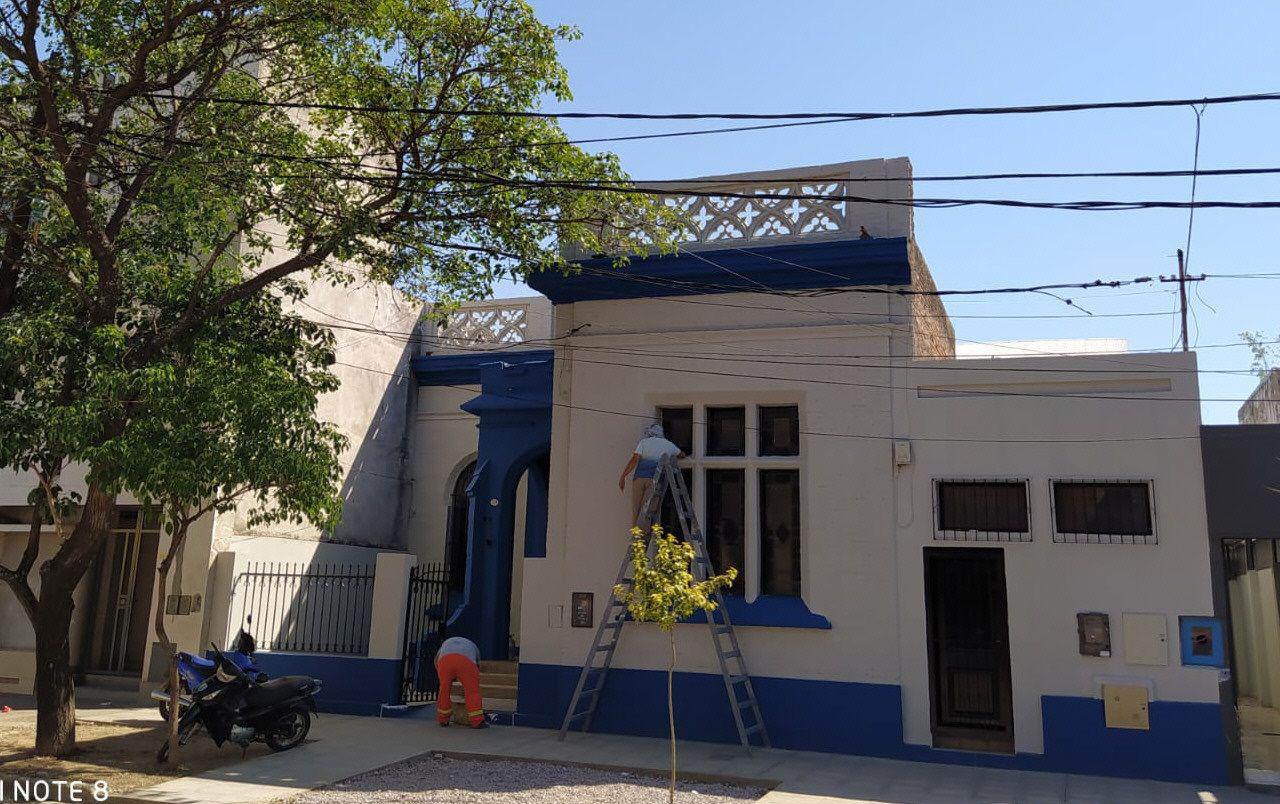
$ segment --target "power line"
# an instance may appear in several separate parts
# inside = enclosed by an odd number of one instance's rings
[[[454,117],[474,117],[560,119],[665,120],[749,120],[837,122],[967,116],[1017,115],[1097,110],[1140,109],[1197,105],[1206,106],[1280,100],[1280,93],[1255,93],[1196,98],[1166,99],[975,107],[960,107],[890,112],[842,111],[761,113],[733,112],[692,112],[656,113],[621,111],[575,111],[545,112],[524,110],[474,109],[454,109],[438,107],[345,104],[212,96],[198,97],[168,92],[141,93],[159,99],[271,108],[383,114],[391,113]]]
[[[1096,178],[1184,178],[1202,176],[1224,177],[1280,174],[1280,167],[1247,167],[1199,169],[1198,164],[1192,169],[1090,171],[1037,171],[915,175],[899,179],[913,182],[948,182]],[[689,187],[688,194],[703,193],[699,186],[750,185],[775,185],[779,183],[831,183],[832,176],[793,176],[785,179],[771,178],[714,178],[591,180],[584,183],[602,187],[615,187],[676,185],[676,189]],[[301,155],[234,149],[252,158],[313,163],[326,166],[341,164],[362,169],[394,174],[403,170],[390,165],[363,162],[359,159],[397,156],[396,152],[370,152],[359,154],[357,160],[335,155]],[[195,141],[137,133],[130,136],[196,147],[200,144]],[[879,183],[895,180],[871,176],[848,176],[834,179],[842,183]],[[461,149],[442,149],[442,154],[461,150],[506,150],[510,145],[487,145]],[[279,178],[309,178],[305,175],[270,174]],[[118,142],[114,144],[140,156],[147,155]],[[565,140],[557,144],[577,144],[596,140]],[[223,164],[224,160],[204,160],[209,164]],[[410,174],[421,171],[408,170]]]
[[[698,195],[759,201],[809,201],[846,202],[928,209],[945,209],[974,206],[1082,211],[1132,211],[1148,209],[1265,209],[1280,208],[1280,200],[1243,201],[1217,200],[1199,201],[1098,199],[1094,200],[1049,201],[997,198],[880,198],[841,193],[760,193],[719,189],[711,193],[679,187],[662,188],[626,182],[606,183],[595,180],[567,180],[511,179],[495,175],[470,173],[456,174],[365,164],[360,169],[394,173],[386,182],[379,184],[377,177],[364,173],[331,174],[326,178],[364,183],[384,189],[396,189],[407,196],[428,195],[447,197],[468,194],[458,190],[448,191],[396,186],[401,178],[420,176],[435,182],[477,185],[482,188],[504,187],[512,189],[559,189],[580,192],[595,192],[662,197],[684,197]],[[268,178],[293,178],[304,180],[322,177],[305,174],[294,175],[265,173]],[[311,157],[303,157],[257,153],[258,157],[308,161]],[[1280,172],[1277,168],[1226,169],[1226,170]],[[843,179],[828,177],[823,183],[842,183]],[[251,151],[241,151],[249,155],[256,155]],[[1251,175],[1242,172],[1234,175]]]
[[[777,289],[766,285],[748,290],[747,286],[674,279],[635,273],[630,271],[605,269],[592,266],[578,266],[582,272],[688,290],[699,290],[713,293],[734,292],[760,293],[790,298],[853,294],[908,297],[912,296],[935,297],[1019,294],[1052,290],[1112,288],[1159,283],[1177,283],[1179,278],[1160,275],[1110,280],[1099,279],[1083,282],[1048,283],[1037,285],[966,289],[931,290],[912,288],[878,287],[849,287],[837,286],[798,290]],[[814,270],[806,266],[739,248],[745,253],[807,270]],[[687,254],[697,257],[720,269],[729,270],[724,266],[711,260],[704,253],[682,250]],[[848,282],[847,277],[823,271],[818,272]],[[1185,281],[1207,281],[1207,276],[1190,277]]]
[[[1052,443],[1091,444],[1178,441],[1198,439],[1200,435],[1108,437],[1066,438],[1008,438],[994,439],[951,437],[933,437],[902,434],[898,435],[886,435],[806,430],[802,429],[799,434],[818,437],[885,441],[908,440],[920,442],[957,443],[1043,444]],[[578,404],[551,401],[509,393],[499,393],[494,396],[521,402],[534,402],[564,409],[593,413],[619,416],[650,421],[654,419],[653,414],[644,414],[600,408]],[[346,363],[337,363],[348,367],[394,377],[411,378],[410,375]],[[444,384],[440,387],[474,392],[473,388],[464,385]],[[756,426],[746,425],[746,430],[758,430]],[[694,421],[695,426],[706,423]]]

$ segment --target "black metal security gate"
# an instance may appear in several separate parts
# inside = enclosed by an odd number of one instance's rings
[[[1003,551],[998,549],[925,548],[926,615],[928,631],[934,747],[1009,752],[1013,750],[1012,702]]]
[[[415,567],[411,570],[406,612],[402,667],[401,703],[422,703],[437,700],[438,682],[434,664],[434,656],[444,638],[443,634],[449,588],[449,571],[445,564],[426,564]]]

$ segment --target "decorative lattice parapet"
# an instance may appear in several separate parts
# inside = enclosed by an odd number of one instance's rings
[[[457,310],[447,315],[437,329],[440,349],[476,349],[507,347],[532,340],[543,341],[552,335],[551,304],[543,297],[524,297],[520,298],[465,303]]]
[[[912,237],[911,166],[906,158],[878,159],[769,171],[694,178],[641,186],[664,193],[663,202],[681,215],[685,228],[678,240],[681,249],[696,250],[757,246],[819,240],[858,239],[864,230],[873,238]],[[652,242],[645,233],[635,232],[630,237],[647,245]],[[570,252],[567,256],[574,259],[589,256]]]

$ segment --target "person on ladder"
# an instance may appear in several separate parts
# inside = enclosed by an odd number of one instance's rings
[[[475,643],[464,637],[456,636],[445,639],[435,657],[435,664],[440,684],[437,701],[437,721],[441,727],[449,727],[453,712],[452,703],[452,686],[455,679],[462,685],[470,728],[485,728],[486,724],[480,687],[479,650]]]
[[[678,461],[686,456],[677,445],[665,438],[662,424],[654,423],[645,427],[642,437],[619,477],[618,486],[620,491],[625,490],[625,482],[628,474],[632,474],[632,521],[637,520],[645,497],[653,482],[660,459],[665,455],[675,456]]]

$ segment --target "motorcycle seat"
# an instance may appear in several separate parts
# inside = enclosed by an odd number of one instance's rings
[[[212,672],[216,668],[216,663],[209,659],[191,654],[188,654],[188,660],[192,666]]]
[[[251,687],[247,692],[245,698],[247,705],[253,708],[263,708],[275,705],[295,696],[312,690],[315,686],[314,680],[305,676],[282,676]]]

